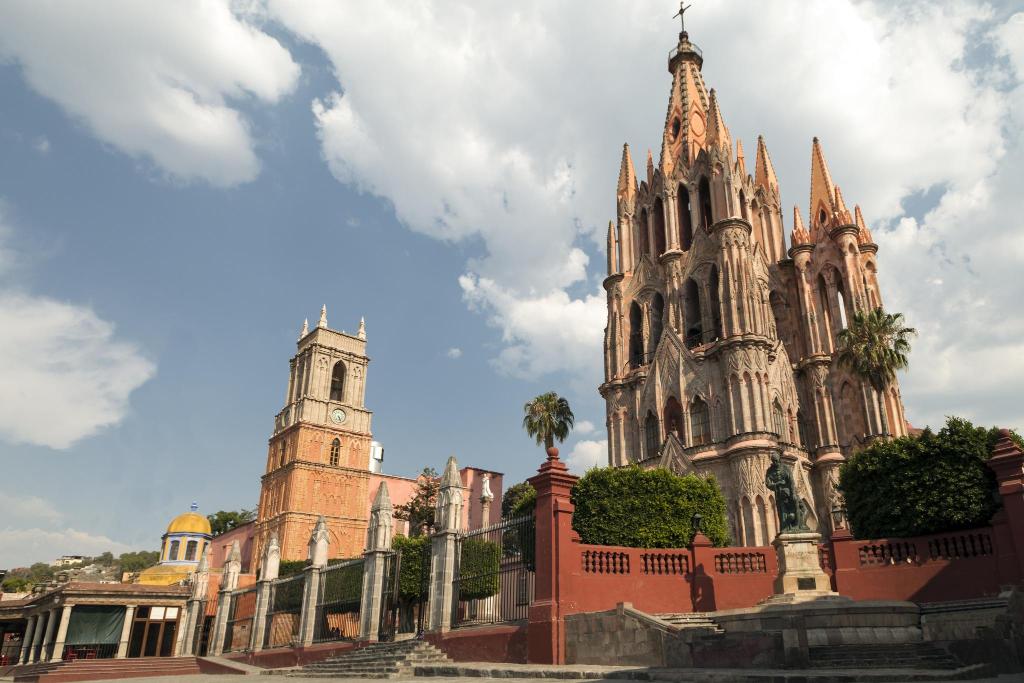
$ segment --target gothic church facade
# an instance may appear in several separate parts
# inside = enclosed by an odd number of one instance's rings
[[[714,474],[724,491],[734,543],[751,546],[768,544],[779,529],[773,500],[763,481],[771,453],[778,452],[793,468],[799,494],[810,512],[810,523],[825,535],[829,533],[839,467],[847,455],[872,439],[906,434],[907,427],[897,384],[883,396],[836,362],[837,335],[855,311],[882,305],[877,275],[877,247],[858,207],[851,213],[830,174],[818,139],[812,143],[810,208],[807,226],[794,206],[790,248],[786,248],[779,185],[763,138],[758,138],[753,174],[748,172],[741,141],[732,142],[714,90],[707,91],[701,72],[704,57],[683,31],[668,60],[672,83],[658,164],[648,152],[645,177],[638,180],[628,146],[624,147],[617,188],[617,221],[608,230],[607,324],[604,343],[605,379],[599,389],[606,402],[610,466],[665,467],[679,473]]]

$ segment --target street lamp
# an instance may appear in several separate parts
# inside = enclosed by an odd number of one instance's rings
[[[693,529],[694,535],[701,532],[701,525],[703,517],[700,513],[694,513],[691,519],[691,525]]]

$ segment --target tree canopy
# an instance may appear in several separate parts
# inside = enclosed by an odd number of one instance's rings
[[[212,534],[218,536],[245,524],[255,519],[256,513],[256,509],[242,509],[237,511],[221,511],[206,516],[210,523]]]
[[[905,537],[947,532],[987,525],[999,506],[995,475],[985,464],[998,437],[998,429],[977,427],[963,418],[949,417],[941,430],[936,433],[927,428],[921,435],[876,442],[851,456],[840,470],[840,490],[844,498],[852,532],[859,538]],[[1012,434],[1014,440],[1021,445],[1020,435]]]
[[[583,543],[651,548],[676,548],[688,546],[694,535],[692,520],[694,513],[702,514],[701,531],[717,546],[728,545],[729,539],[725,500],[714,477],[703,478],[693,475],[680,476],[663,469],[645,470],[635,466],[591,469],[574,486],[570,497],[574,505],[573,528],[578,532]]]
[[[878,391],[883,391],[894,381],[896,371],[907,367],[910,348],[910,337],[917,335],[915,328],[905,327],[903,315],[899,313],[890,314],[878,307],[868,311],[858,309],[853,315],[847,327],[838,333],[838,361]]]
[[[440,487],[440,482],[437,472],[433,468],[425,467],[417,480],[417,490],[413,497],[406,503],[394,507],[394,518],[409,522],[410,536],[417,536],[430,532],[434,524],[434,517],[437,497]]]
[[[525,481],[511,486],[503,493],[501,506],[502,508],[502,519],[507,519],[529,513],[534,509],[536,502],[536,490],[529,482]]]
[[[523,427],[531,437],[535,438],[538,445],[543,444],[547,448],[553,447],[555,440],[560,442],[564,441],[574,424],[574,416],[567,400],[552,391],[539,395],[524,405]]]

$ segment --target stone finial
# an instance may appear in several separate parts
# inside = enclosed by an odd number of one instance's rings
[[[200,556],[200,560],[196,572],[204,572],[209,571],[209,557],[211,549],[211,545],[207,542]]]
[[[320,316],[318,323],[318,328],[327,328],[327,316],[326,305],[323,305],[321,309]]]
[[[357,334],[358,338],[365,340],[366,336],[365,319],[361,317]]]
[[[277,534],[273,532],[270,537],[264,553],[261,580],[270,580],[278,578],[281,554],[281,550]]]
[[[647,166],[646,164],[648,186],[653,185],[654,172],[655,168],[654,165],[652,152],[648,148],[647,155]]]
[[[237,587],[238,577],[241,571],[241,554],[239,541],[235,539],[229,549],[224,567],[224,575],[222,589],[233,590]]]
[[[836,209],[835,200],[835,187],[828,168],[820,142],[816,136],[812,143],[810,211],[809,218],[812,228],[828,226],[822,225],[819,216],[821,211],[825,212],[827,222],[831,220]]]
[[[211,547],[208,542],[201,554],[199,564],[196,571],[192,577],[192,589],[191,598],[197,600],[205,600],[207,596],[209,581],[209,558]]]
[[[322,567],[326,566],[328,560],[329,544],[329,533],[325,517],[321,515],[318,520],[312,531],[308,546],[308,557],[313,567]]]
[[[835,201],[836,211],[839,215],[840,222],[844,224],[849,224],[853,222],[853,220],[847,207],[846,207],[844,199],[839,186],[835,185]]]
[[[1018,454],[1021,450],[1014,441],[1010,429],[1002,428],[998,430],[999,437],[994,445],[992,453],[992,457],[1003,456],[1008,456]]]
[[[198,503],[197,501],[193,501],[190,505],[190,511],[194,513],[198,511],[199,507]]]
[[[300,340],[308,334],[309,330],[308,321],[307,317],[303,322],[299,337]]]
[[[736,145],[736,164],[742,178],[746,177],[747,173],[745,165],[745,159],[743,146],[741,140],[737,138]]]
[[[792,231],[791,240],[791,244],[794,246],[812,243],[810,235],[804,226],[798,206],[794,205],[793,214],[793,222],[794,226]]]
[[[367,550],[391,550],[394,524],[393,517],[393,507],[389,494],[386,482],[380,482],[371,510],[368,531]]]
[[[490,473],[485,472],[482,476],[481,489],[481,502],[490,502],[494,500],[494,495],[490,487]]]
[[[773,189],[778,192],[778,180],[763,137],[759,135],[758,137],[755,164],[755,184],[766,189]]]
[[[709,94],[709,120],[706,140],[709,146],[715,146],[723,148],[727,153],[731,148],[730,134],[721,113],[717,99],[716,91],[712,88]]]
[[[461,480],[458,470],[456,458],[452,455],[447,461],[440,485],[435,512],[435,527],[437,531],[458,531],[461,525],[461,514],[463,502],[463,492]]]
[[[865,222],[859,205],[855,205],[855,209],[854,213],[855,217],[855,223],[858,228],[858,242],[861,244],[873,244],[873,237]]]
[[[637,188],[637,179],[628,144],[624,144],[623,149],[617,188],[617,198],[620,200],[626,199],[627,200],[632,199],[636,192]]]

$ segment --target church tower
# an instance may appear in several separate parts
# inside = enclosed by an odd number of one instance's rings
[[[370,471],[371,413],[365,406],[365,382],[367,366],[365,325],[361,320],[356,336],[329,329],[325,306],[317,325],[311,331],[304,322],[297,344],[297,354],[291,359],[288,385],[283,409],[276,415],[273,433],[269,440],[266,468],[262,483],[253,556],[258,558],[271,533],[278,534],[282,560],[305,560],[310,533],[321,515],[325,517],[331,537],[332,554],[336,557],[354,557],[363,552],[368,519],[368,487]]]
[[[733,542],[750,546],[768,545],[778,530],[774,500],[763,482],[771,454],[778,451],[793,468],[798,493],[810,511],[809,523],[828,536],[840,465],[849,454],[874,439],[907,433],[898,385],[881,395],[836,362],[837,335],[854,312],[881,305],[874,243],[858,206],[851,215],[829,172],[819,140],[812,141],[809,230],[795,208],[790,249],[786,250],[779,184],[764,139],[758,137],[753,172],[748,171],[742,142],[732,140],[715,91],[706,88],[702,75],[703,55],[684,30],[667,63],[672,80],[658,163],[648,151],[644,176],[637,176],[628,144],[623,149],[616,192],[617,220],[608,227],[607,324],[604,343],[605,379],[599,389],[606,402],[610,466],[637,465],[715,475],[727,499]]]

